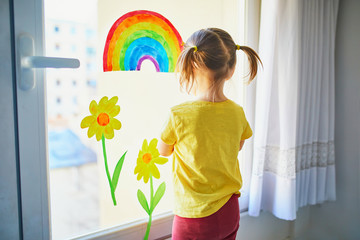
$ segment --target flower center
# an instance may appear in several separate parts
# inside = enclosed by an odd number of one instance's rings
[[[108,125],[110,120],[108,114],[104,113],[100,113],[97,118],[97,121],[100,126],[104,126]]]
[[[145,163],[147,164],[151,161],[152,157],[153,156],[149,153],[145,153],[142,158]]]

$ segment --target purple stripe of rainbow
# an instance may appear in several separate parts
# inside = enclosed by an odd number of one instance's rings
[[[140,70],[142,62],[145,60],[150,60],[155,66],[157,72],[161,71],[160,70],[159,64],[158,63],[152,56],[148,55],[147,55],[145,56],[144,56],[139,60],[137,65],[136,70]]]

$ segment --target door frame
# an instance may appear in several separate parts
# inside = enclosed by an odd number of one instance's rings
[[[19,88],[19,82],[21,75],[19,54],[19,36],[24,34],[32,37],[34,41],[34,56],[43,56],[44,51],[43,42],[44,37],[43,24],[43,0],[12,0],[13,10],[16,74],[17,110],[17,115],[19,156],[20,178],[21,198],[22,220],[22,231],[24,239],[51,239],[50,223],[48,175],[47,144],[46,94],[45,90],[44,69],[35,69],[35,86],[33,89],[24,91]]]
[[[22,239],[21,196],[19,182],[19,168],[17,128],[16,98],[15,79],[15,59],[13,25],[13,5],[11,0],[4,0],[0,2],[0,27],[1,31],[0,38],[0,100],[1,103],[0,108],[1,113],[0,118],[2,124],[0,124],[0,132],[2,135],[0,139],[0,149],[1,153],[0,162],[0,197],[1,201],[0,212],[0,236],[4,239]]]

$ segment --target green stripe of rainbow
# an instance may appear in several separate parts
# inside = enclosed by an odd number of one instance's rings
[[[103,70],[108,71],[129,70],[125,68],[124,62],[126,51],[132,42],[143,37],[147,37],[158,41],[164,48],[167,54],[169,65],[168,72],[174,72],[176,61],[183,47],[182,46],[183,41],[179,33],[170,22],[170,21],[161,15],[155,12],[143,10],[130,12],[122,16],[114,23],[109,32],[107,38],[104,50],[103,59]]]

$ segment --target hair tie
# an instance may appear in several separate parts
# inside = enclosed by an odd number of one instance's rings
[[[194,48],[194,53],[198,50],[197,47],[198,46],[194,46],[191,48]]]
[[[237,44],[236,45],[236,50],[240,50],[241,48],[241,46]]]

